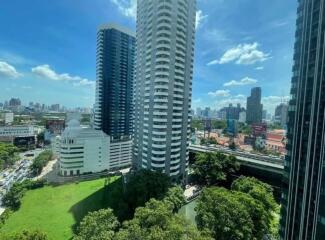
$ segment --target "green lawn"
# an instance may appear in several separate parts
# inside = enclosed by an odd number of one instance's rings
[[[117,177],[112,177],[109,184],[103,179],[63,185],[55,187],[51,186],[46,186],[42,188],[28,191],[23,198],[21,208],[12,214],[0,230],[0,234],[17,232],[26,229],[38,229],[47,233],[50,240],[70,240],[73,234],[73,230],[78,222],[83,218],[87,212],[110,206],[113,201],[117,196],[117,194],[121,194],[121,178]]]

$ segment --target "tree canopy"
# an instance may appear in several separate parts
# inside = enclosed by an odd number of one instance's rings
[[[235,156],[230,155],[226,155],[222,153],[218,152],[209,152],[205,153],[200,153],[196,155],[195,162],[193,166],[194,173],[199,183],[207,185],[213,185],[220,182],[228,180],[230,174],[232,174],[239,170],[239,164]]]
[[[2,240],[48,240],[48,238],[46,234],[38,230],[31,231],[29,230],[22,230],[24,231],[15,234],[2,236],[1,239]]]
[[[146,202],[153,198],[160,200],[164,198],[168,190],[171,186],[171,180],[166,174],[143,169],[136,172],[130,176],[126,185],[125,196],[124,198],[128,206],[129,212],[129,218],[132,217],[135,209],[140,206],[144,206]]]
[[[34,160],[30,168],[32,171],[34,175],[39,175],[42,171],[42,170],[52,158],[53,156],[53,154],[51,150],[46,150],[39,154]]]
[[[18,182],[13,184],[13,185],[10,189],[4,196],[2,200],[3,201],[3,205],[10,208],[10,209],[15,210],[19,209],[19,208],[21,204],[21,199],[24,195],[26,191],[26,190],[39,188],[44,186],[45,182],[44,180],[38,180],[34,181],[30,180],[24,180],[23,182],[19,183]]]
[[[185,199],[182,188],[178,186],[170,188],[169,189],[166,194],[166,195],[163,200],[171,205],[174,213],[178,212],[178,211],[185,203]]]
[[[243,204],[229,191],[223,188],[212,187],[204,190],[200,197],[196,208],[197,214],[196,221],[199,229],[203,230],[207,229],[211,231],[214,239],[223,240],[235,239],[238,240],[249,240],[253,239],[253,222],[250,217],[248,212]]]
[[[232,190],[228,190],[224,188],[214,187],[206,188],[204,190],[199,198],[196,209],[197,215],[197,223],[200,230],[206,229],[212,232],[214,238],[218,240],[236,239],[239,240],[250,240],[252,239],[259,240],[263,239],[266,235],[274,235],[273,227],[274,213],[277,207],[272,192],[272,187],[254,178],[246,177],[241,177],[232,183]]]
[[[0,170],[13,165],[18,159],[19,161],[19,157],[17,153],[18,153],[19,149],[12,144],[4,143],[0,142]]]
[[[241,192],[249,194],[253,198],[259,201],[263,204],[265,210],[270,214],[274,211],[276,210],[277,205],[273,195],[273,190],[271,186],[255,178],[251,177],[247,177],[241,176],[241,177],[235,180],[232,184],[231,188],[232,190]]]
[[[136,209],[134,217],[132,220],[124,222],[122,227],[116,235],[116,240],[168,240],[212,240],[208,235],[200,232],[192,225],[182,217],[177,214],[173,214],[171,205],[163,201],[159,201],[152,199],[146,203],[145,207],[140,207]]]
[[[119,223],[117,219],[114,215],[112,209],[102,209],[97,211],[91,212],[86,215],[81,222],[78,229],[78,234],[74,238],[74,240],[113,240],[115,233],[119,227]]]

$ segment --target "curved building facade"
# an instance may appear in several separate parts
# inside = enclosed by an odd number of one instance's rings
[[[133,159],[135,167],[149,169],[166,173],[175,179],[186,177],[188,162],[188,150],[191,118],[190,113],[192,86],[195,27],[196,0],[138,0],[137,11],[136,54],[136,73],[134,89],[135,115],[134,121],[135,125],[134,131],[134,154]]]
[[[71,176],[76,175],[93,172],[92,173],[110,169],[110,156],[109,158],[110,149],[109,151],[110,141],[109,136],[103,132],[99,130],[95,130],[91,128],[82,128],[77,120],[72,120],[68,123],[68,127],[64,131],[61,136],[59,150],[60,148],[60,162],[60,175],[65,176]]]

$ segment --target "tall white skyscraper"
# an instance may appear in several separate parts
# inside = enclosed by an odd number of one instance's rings
[[[136,54],[136,74],[134,92],[135,109],[134,150],[134,167],[164,172],[177,180],[186,176],[188,164],[188,147],[190,139],[190,116],[192,89],[193,66],[195,31],[196,0],[138,0],[137,11]]]

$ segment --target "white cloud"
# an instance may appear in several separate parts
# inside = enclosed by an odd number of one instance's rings
[[[262,66],[258,66],[260,67],[256,67],[255,70],[263,70],[265,68]]]
[[[134,18],[132,19],[136,19],[137,4],[137,0],[111,0],[112,3],[116,5],[118,9],[124,16]]]
[[[201,98],[196,98],[198,99],[195,99],[191,102],[196,103],[200,103],[202,101]]]
[[[208,18],[208,15],[204,15],[202,11],[203,10],[198,10],[197,12],[196,10],[196,15],[195,28],[198,29],[203,22],[204,20]]]
[[[231,62],[235,62],[236,64],[240,64],[247,65],[265,61],[270,58],[270,54],[264,53],[263,51],[259,50],[258,51],[259,44],[256,42],[252,44],[240,44],[237,46],[226,51],[220,59],[217,59],[209,62],[207,65],[223,64]]]
[[[95,85],[95,82],[93,81],[88,80],[88,79],[77,76],[71,76],[70,74],[66,73],[60,74],[56,73],[53,69],[51,69],[49,65],[45,64],[44,65],[40,65],[33,68],[32,67],[32,72],[37,76],[56,81],[61,81],[74,82],[72,83],[76,86]]]
[[[20,88],[25,89],[32,89],[32,87],[30,86],[23,86]]]
[[[214,65],[218,64],[219,62],[219,60],[213,60],[209,62],[208,61],[207,66]]]
[[[216,110],[218,110],[224,107],[229,106],[229,104],[237,105],[239,103],[241,106],[246,108],[246,96],[240,94],[236,96],[231,96],[227,98],[220,100],[216,101],[214,105]]]
[[[226,97],[230,96],[230,91],[228,90],[218,90],[214,92],[209,92],[208,95],[214,97]]]
[[[232,80],[223,84],[223,86],[228,87],[237,86],[241,86],[253,84],[257,83],[258,81],[255,79],[247,77],[244,78],[239,81],[235,80]]]
[[[74,86],[95,86],[95,82],[93,81],[91,81],[87,79],[84,79],[76,83],[74,83]]]
[[[18,73],[14,66],[11,65],[4,61],[0,61],[0,76],[10,78],[17,78],[22,76],[22,74]]]

